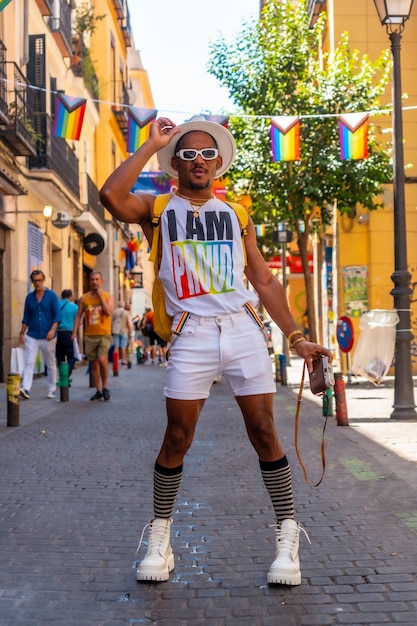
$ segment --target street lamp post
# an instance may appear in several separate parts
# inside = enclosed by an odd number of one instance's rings
[[[411,301],[412,291],[410,283],[412,277],[408,271],[406,229],[405,192],[402,107],[401,96],[401,64],[400,60],[401,40],[405,22],[409,17],[414,0],[374,0],[381,23],[385,25],[390,39],[393,64],[393,137],[394,153],[393,176],[394,242],[394,272],[391,277],[394,287],[391,292],[399,318],[396,330],[395,351],[394,403],[391,418],[403,420],[416,419],[411,361],[411,344],[413,337],[411,330]]]

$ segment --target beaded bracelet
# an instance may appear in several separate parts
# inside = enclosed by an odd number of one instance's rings
[[[289,334],[287,338],[289,345],[291,345],[291,341],[294,336],[298,335],[303,336],[303,334],[299,329],[295,329],[297,330],[294,330]]]

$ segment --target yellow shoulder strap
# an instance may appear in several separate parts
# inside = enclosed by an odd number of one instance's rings
[[[229,205],[235,212],[240,224],[241,228],[241,234],[244,259],[245,267],[247,263],[246,248],[244,238],[247,234],[247,227],[249,219],[248,213],[244,207],[239,204],[226,201],[225,203]]]
[[[157,195],[154,202],[153,211],[152,224],[154,228],[153,233],[152,243],[149,261],[154,262],[156,261],[157,255],[159,238],[160,226],[160,218],[166,206],[171,198],[171,194],[169,193],[167,194],[161,194]]]
[[[241,226],[242,230],[242,237],[247,234],[247,227],[249,218],[246,210],[243,206],[239,204],[226,201],[226,202],[235,212],[237,216]]]

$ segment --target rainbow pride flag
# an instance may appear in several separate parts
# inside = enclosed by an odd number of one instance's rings
[[[53,131],[54,136],[66,139],[79,140],[82,128],[87,99],[69,96],[62,93],[57,93],[55,99],[55,113]]]
[[[291,161],[300,159],[300,118],[297,116],[275,116],[271,118],[271,138],[273,161]]]
[[[351,113],[347,114],[339,115],[340,158],[341,160],[360,159],[368,158],[368,143],[369,115],[366,113]]]
[[[127,153],[134,153],[144,142],[147,138],[149,134],[148,124],[157,117],[157,110],[133,107],[129,107],[128,112],[127,144]]]
[[[0,12],[9,4],[11,0],[0,0]]]

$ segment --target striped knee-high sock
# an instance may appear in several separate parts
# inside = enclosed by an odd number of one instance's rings
[[[275,513],[277,522],[281,522],[285,519],[294,519],[294,506],[291,471],[286,456],[277,461],[269,462],[259,461],[262,477],[266,488],[270,496]]]
[[[175,468],[166,468],[160,465],[156,461],[154,469],[154,517],[159,518],[168,519],[171,517],[175,501],[177,496],[181,481],[183,465]]]

